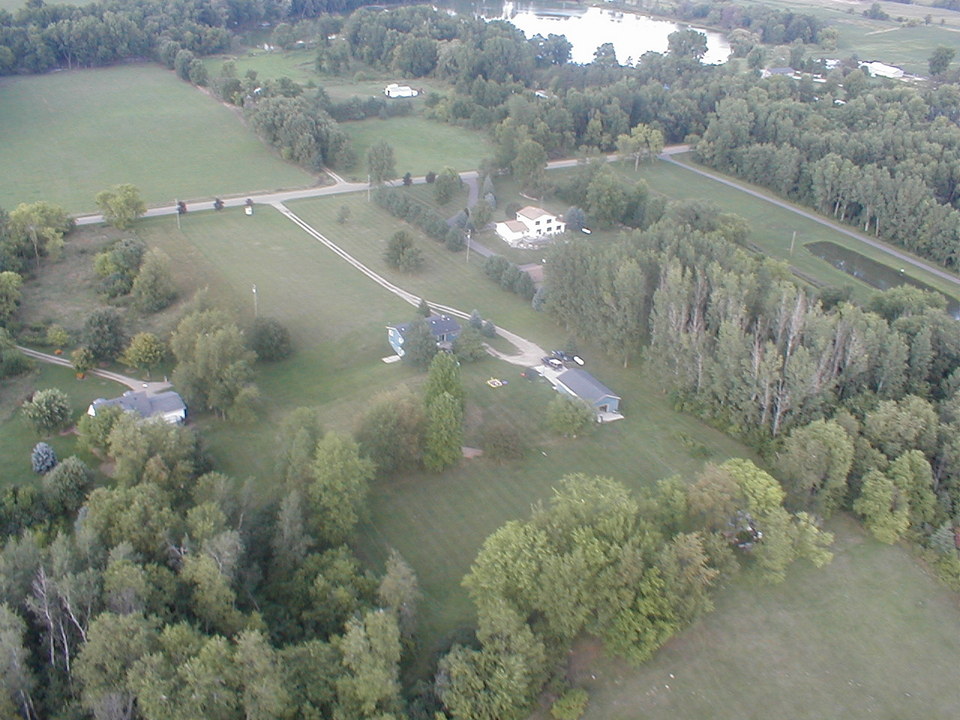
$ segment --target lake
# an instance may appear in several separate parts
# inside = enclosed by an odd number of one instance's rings
[[[828,262],[835,267],[873,287],[883,290],[903,285],[908,285],[943,295],[947,301],[947,312],[954,317],[960,319],[960,302],[955,298],[945,295],[929,285],[906,274],[905,270],[897,270],[858,253],[828,241],[805,244],[806,249],[819,258]]]
[[[613,44],[620,64],[637,61],[646,51],[665,53],[668,46],[667,38],[673,32],[692,27],[685,24],[599,7],[586,6],[573,2],[472,2],[460,0],[449,0],[442,5],[461,14],[473,14],[488,20],[508,20],[529,37],[539,34],[545,37],[549,34],[564,35],[573,46],[571,61],[578,63],[590,63],[598,46],[608,42]],[[707,36],[707,52],[703,62],[713,64],[725,63],[730,53],[730,47],[723,34],[694,28]]]

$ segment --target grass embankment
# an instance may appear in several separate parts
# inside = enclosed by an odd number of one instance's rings
[[[138,186],[148,204],[170,204],[175,198],[190,199],[312,185],[316,179],[305,171],[276,157],[242,122],[237,114],[157,65],[140,64],[26,77],[0,78],[0,155],[3,159],[3,172],[0,176],[0,206],[10,208],[19,203],[45,200],[62,205],[70,212],[95,211],[94,194],[114,184],[128,182]]]
[[[674,199],[697,199],[713,202],[726,212],[732,212],[746,219],[751,230],[748,240],[757,250],[789,264],[802,278],[811,279],[821,285],[851,288],[854,300],[864,302],[877,290],[815,256],[804,247],[809,243],[827,241],[847,248],[895,269],[902,267],[903,262],[883,251],[796,213],[671,163],[659,162],[654,165],[640,167],[639,177],[646,179],[653,191]],[[954,298],[958,296],[957,286],[919,268],[912,266],[907,274]],[[613,163],[614,169],[626,177],[637,178],[631,169],[620,163]],[[742,182],[746,186],[773,199],[780,199],[763,188]],[[694,164],[687,157],[681,156],[683,163]]]
[[[694,720],[708,717],[717,720],[781,717],[799,720],[891,718],[910,719],[957,717],[960,712],[960,694],[955,671],[960,655],[960,615],[957,611],[957,597],[928,576],[903,547],[883,545],[865,536],[850,518],[836,518],[829,527],[837,536],[834,562],[820,570],[801,563],[791,569],[783,585],[755,585],[750,578],[741,578],[718,594],[715,611],[669,642],[651,661],[636,669],[602,655],[594,642],[581,643],[571,658],[572,682],[589,690],[591,698],[584,720]]]

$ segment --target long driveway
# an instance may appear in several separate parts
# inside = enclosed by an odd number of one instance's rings
[[[394,284],[356,259],[290,210],[280,200],[270,203],[276,210],[371,280],[401,299],[413,306],[419,306],[422,298]],[[502,353],[488,346],[487,350],[493,356],[519,366],[528,367],[539,365],[546,352],[535,343],[502,328],[498,328],[498,334],[515,346],[517,352],[513,354]],[[442,313],[462,319],[468,319],[470,314],[457,308],[430,302],[430,306]]]
[[[89,374],[104,378],[125,385],[134,390],[145,390],[150,394],[154,394],[170,388],[172,384],[167,381],[145,382],[141,380],[110,371],[99,369],[90,369]],[[15,346],[25,355],[34,359],[53,364],[66,367],[72,367],[72,363],[63,357],[34,350],[23,346]]]

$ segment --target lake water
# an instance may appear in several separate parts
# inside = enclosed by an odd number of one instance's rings
[[[910,276],[905,272],[899,271],[834,243],[825,241],[810,243],[805,246],[815,256],[828,262],[835,267],[873,287],[883,290],[903,285],[908,285],[943,295],[939,291],[927,284]],[[960,302],[955,298],[944,295],[947,299],[947,312],[960,320]]]
[[[578,63],[590,63],[598,46],[608,42],[613,43],[619,63],[635,62],[647,51],[665,53],[668,46],[667,37],[675,31],[690,28],[688,25],[600,7],[585,6],[574,2],[473,2],[450,0],[443,5],[461,14],[474,14],[489,20],[500,19],[509,21],[521,30],[528,38],[538,34],[545,37],[551,33],[565,36],[572,45],[572,61]],[[723,34],[697,29],[707,36],[707,52],[703,62],[713,64],[724,63],[730,53],[730,47]]]

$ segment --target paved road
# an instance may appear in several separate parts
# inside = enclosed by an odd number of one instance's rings
[[[802,208],[792,203],[764,194],[728,177],[719,175],[699,167],[679,162],[669,156],[676,153],[665,153],[661,158],[682,168],[733,188],[814,221],[835,231],[862,242],[895,257],[903,263],[922,269],[960,288],[960,277],[944,269],[926,262],[896,249],[886,244],[847,226],[830,220],[820,215]]]
[[[90,369],[90,374],[120,383],[134,390],[145,390],[150,394],[158,393],[171,387],[171,383],[166,381],[160,382],[148,382],[110,371],[98,369]],[[63,357],[34,350],[23,346],[15,346],[28,357],[48,363],[66,367],[72,367],[72,363]]]

